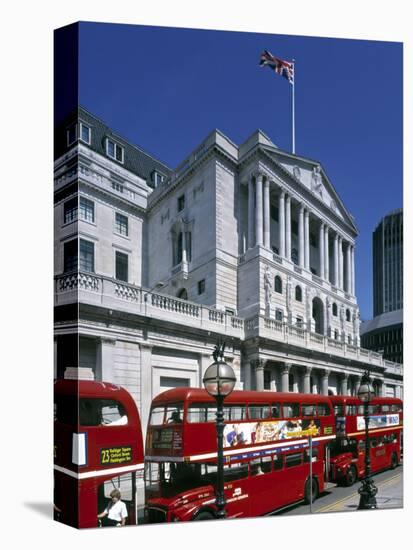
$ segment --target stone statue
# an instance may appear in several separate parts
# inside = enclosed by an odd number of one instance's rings
[[[271,280],[270,271],[268,267],[266,267],[266,269],[264,273],[264,280],[265,298],[265,302],[266,306],[269,306],[271,302],[272,294],[272,287]]]
[[[312,176],[311,187],[312,191],[318,193],[322,196],[322,181],[321,170],[319,165],[317,165],[313,167]]]
[[[341,304],[340,311],[340,317],[341,329],[344,330],[345,314],[345,308],[344,304]]]
[[[290,311],[291,310],[292,298],[292,287],[291,276],[288,276],[287,279],[286,292],[287,306],[287,310]]]
[[[293,169],[293,174],[296,179],[299,180],[301,179],[301,172],[299,167],[298,166],[294,166]]]

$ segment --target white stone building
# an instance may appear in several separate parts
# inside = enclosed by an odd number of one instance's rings
[[[279,150],[263,132],[257,131],[244,143],[238,146],[216,129],[174,171],[119,136],[88,112],[81,109],[56,131],[55,180],[55,326],[56,376],[88,377],[115,382],[127,388],[136,399],[145,425],[152,397],[165,389],[179,385],[202,386],[202,374],[211,361],[211,352],[219,335],[227,341],[226,360],[235,368],[238,388],[321,393],[355,393],[363,370],[369,366],[378,392],[402,397],[402,366],[360,347],[358,306],[355,294],[354,250],[357,228],[319,162]]]

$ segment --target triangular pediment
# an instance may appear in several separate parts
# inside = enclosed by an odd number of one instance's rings
[[[353,217],[348,212],[322,166],[319,162],[283,152],[275,147],[261,146],[262,150],[271,157],[273,161],[279,165],[281,169],[289,174],[296,182],[304,187],[323,203],[338,217],[348,224],[357,232]]]

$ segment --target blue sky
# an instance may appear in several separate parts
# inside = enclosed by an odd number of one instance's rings
[[[296,131],[296,154],[320,161],[348,210],[354,216],[360,233],[356,243],[356,292],[363,320],[372,317],[372,233],[382,217],[392,210],[402,206],[402,43],[337,39],[125,25],[82,23],[80,27],[79,70],[79,100],[83,106],[102,119],[115,131],[172,167],[176,167],[206,136],[213,128],[218,128],[238,145],[259,127],[282,149],[291,151],[291,87],[285,79],[258,65],[260,54],[264,48],[284,59],[295,59]]]

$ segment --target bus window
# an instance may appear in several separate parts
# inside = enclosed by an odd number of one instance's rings
[[[316,412],[317,408],[315,404],[304,404],[306,405],[301,405],[302,416],[307,417],[311,417],[316,415]]]
[[[313,447],[312,452],[312,461],[315,462],[317,461],[319,455],[319,451],[318,447]],[[308,449],[307,448],[304,452],[304,461],[305,463],[310,462],[310,450]]]
[[[273,457],[273,467],[274,471],[277,470],[281,470],[283,467],[283,455],[279,454],[275,454]]]
[[[152,409],[150,419],[150,425],[162,425],[164,422],[164,417],[165,411],[164,407],[156,407]]]
[[[187,414],[187,421],[191,423],[211,422],[216,420],[216,407],[211,404],[198,404],[194,403],[189,406]]]
[[[101,417],[101,424],[111,426],[125,425],[129,422],[124,408],[121,404],[114,401],[104,400],[99,400],[99,408],[98,413]],[[81,420],[81,425],[83,425],[82,422]],[[82,401],[81,399],[80,405]]]
[[[330,408],[329,408],[328,404],[324,403],[320,404],[318,404],[318,415],[321,416],[327,416],[331,414]]]
[[[167,406],[166,408],[165,415],[166,421],[168,424],[177,423],[182,423],[183,413],[183,405],[181,404],[176,404],[178,405]]]
[[[401,405],[397,404],[392,404],[391,407],[391,412],[401,412],[402,408]]]
[[[296,453],[292,454],[286,455],[285,460],[286,468],[297,466],[302,464],[302,460],[303,458],[302,453]]]
[[[246,418],[246,406],[240,405],[232,405],[228,406],[224,406],[224,419],[228,421],[243,420],[247,419]]]
[[[299,404],[297,403],[292,403],[290,404],[283,404],[283,418],[295,418],[299,417]]]
[[[248,406],[248,410],[249,418],[252,419],[265,419],[270,418],[270,409],[269,405],[265,404],[266,405],[254,404],[249,404]]]
[[[271,407],[271,417],[274,418],[280,418],[280,405],[278,404],[272,404]]]
[[[357,405],[347,405],[346,408],[346,415],[356,415],[357,413]]]
[[[386,404],[382,404],[381,407],[381,412],[385,413],[390,412],[390,405]]]
[[[61,395],[56,397],[54,407],[55,405],[55,420],[62,423],[67,425],[74,426],[78,424],[78,406],[77,397]]]
[[[364,440],[360,440],[359,443],[359,450],[360,452],[364,452],[365,448],[365,444]]]
[[[369,405],[368,408],[368,414],[371,415],[377,414],[380,413],[380,405],[378,404],[374,404],[376,405]]]
[[[370,441],[370,447],[373,448],[377,447],[378,443],[376,438],[371,438]]]
[[[224,465],[224,481],[226,482],[233,481],[244,478],[248,477],[248,463],[237,463],[230,465]]]
[[[270,473],[271,471],[271,457],[265,457],[257,459],[251,460],[250,465],[250,470],[251,476],[261,475],[263,474]]]
[[[334,405],[334,415],[337,416],[344,416],[344,406],[340,404],[341,405]]]

